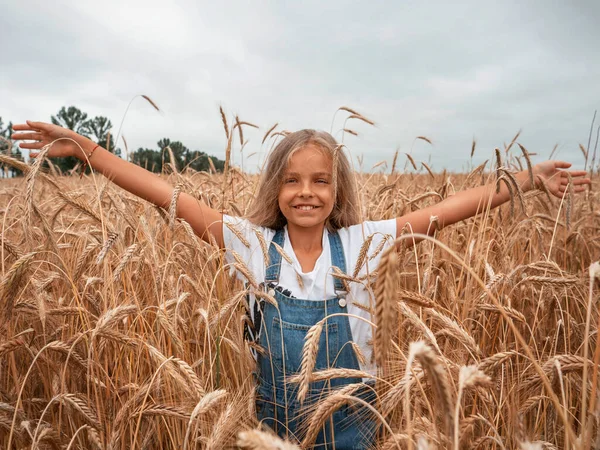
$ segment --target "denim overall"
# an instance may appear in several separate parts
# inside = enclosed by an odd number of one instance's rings
[[[297,399],[298,384],[285,383],[286,378],[300,371],[305,336],[310,328],[325,317],[335,314],[347,314],[346,292],[340,278],[334,278],[336,297],[320,301],[293,298],[288,291],[284,291],[278,285],[282,257],[273,244],[284,245],[284,231],[279,229],[275,235],[269,249],[270,264],[267,268],[264,288],[276,299],[278,307],[259,299],[262,316],[259,343],[266,352],[258,354],[257,395],[257,412],[258,420],[272,428],[279,436],[293,440],[302,440],[299,430],[300,421],[308,416],[304,412],[307,406],[326,396],[332,390],[347,384],[361,382],[361,378],[338,378],[310,384],[309,390],[302,407]],[[366,411],[352,404],[341,408],[332,415],[332,419],[325,422],[315,442],[315,449],[368,449],[373,441],[374,425]],[[329,368],[344,368],[359,369],[358,361],[351,345],[352,335],[347,315],[337,315],[327,319],[321,334],[314,371]],[[332,264],[346,274],[345,258],[338,232],[329,235]],[[366,400],[373,393],[365,389],[360,397]]]

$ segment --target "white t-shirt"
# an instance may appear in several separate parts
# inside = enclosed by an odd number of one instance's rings
[[[279,286],[290,291],[292,296],[302,299],[313,300],[322,300],[335,297],[330,248],[327,229],[323,236],[322,253],[317,260],[312,272],[303,272],[290,242],[286,228],[283,252],[291,259],[292,265],[282,257],[279,281]],[[370,239],[370,243],[356,278],[360,279],[375,271],[384,250],[393,244],[396,233],[396,218],[382,221],[369,221],[338,230],[345,257],[347,274],[353,275],[361,249],[366,240]],[[224,245],[227,250],[226,255],[227,262],[232,264],[236,262],[232,250],[240,256],[259,285],[264,280],[266,271],[264,254],[257,234],[262,234],[267,250],[275,234],[275,230],[255,225],[242,218],[224,215],[223,220]],[[374,311],[375,299],[367,277],[361,282],[349,282],[350,291],[346,298],[353,341],[358,344],[365,358],[366,363],[361,365],[361,370],[375,375],[375,366],[371,363],[372,347],[372,318],[369,309]],[[240,271],[236,271],[237,277],[244,282],[248,281]],[[233,227],[246,242],[242,241],[229,227]],[[367,320],[361,320],[351,316],[354,315]],[[250,303],[250,311],[254,309]]]

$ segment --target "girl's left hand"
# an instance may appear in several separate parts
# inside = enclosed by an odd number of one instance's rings
[[[587,172],[582,170],[572,171],[560,170],[571,168],[571,163],[560,161],[544,161],[534,166],[532,170],[536,184],[543,182],[550,193],[559,198],[563,197],[567,188],[569,181],[567,173],[571,175],[574,190],[575,194],[585,191],[585,184],[591,184],[590,178],[584,178]]]

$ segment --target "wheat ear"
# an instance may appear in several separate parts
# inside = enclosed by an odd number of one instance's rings
[[[375,126],[375,122],[360,114],[353,114],[349,116],[348,115],[348,119],[357,119],[366,123],[370,125]]]
[[[440,407],[440,413],[446,434],[452,437],[454,429],[452,422],[453,422],[452,393],[447,376],[443,367],[433,350],[423,342],[410,343],[409,360],[411,355],[420,362],[426,373],[430,376],[433,389],[437,401]],[[407,384],[405,399],[406,399],[405,408],[409,405],[408,399],[410,390]],[[410,370],[408,363],[406,371]]]
[[[341,407],[346,404],[352,403],[352,395],[365,384],[361,383],[353,383],[347,385],[340,389],[335,391],[319,403],[307,424],[307,432],[301,444],[303,448],[307,448],[313,444],[326,420],[337,410]]]
[[[120,275],[137,250],[138,245],[134,243],[130,246],[127,249],[123,255],[119,264],[115,270],[113,274],[113,280],[116,281],[118,280]]]
[[[174,230],[175,220],[177,216],[177,202],[183,186],[182,183],[178,183],[174,189],[171,196],[171,200],[169,206],[169,226],[171,230]]]
[[[500,192],[499,176],[500,174],[499,170],[502,166],[502,160],[500,150],[497,148],[495,148],[495,152],[496,160],[497,168],[496,166],[498,177],[498,182],[496,185],[496,193]]]
[[[219,108],[222,121],[226,135],[227,138],[229,139],[230,134],[226,116],[224,110],[222,106],[219,107]]]
[[[235,225],[231,223],[225,221],[225,225],[237,238],[246,248],[250,248],[250,243]]]
[[[109,232],[106,240],[100,252],[97,257],[96,262],[97,265],[101,264],[109,250],[113,246],[116,241],[117,237],[118,239],[118,234],[114,232]]]
[[[572,218],[572,209],[575,199],[574,186],[572,177],[570,173],[566,172],[566,175],[568,179],[567,192],[566,206],[565,213],[565,217],[566,227],[569,232],[570,230]]]
[[[12,313],[12,309],[17,296],[17,293],[23,280],[25,274],[33,258],[38,252],[31,252],[24,255],[15,262],[8,271],[0,283],[0,301],[4,300],[4,317],[10,320]]]
[[[375,291],[376,302],[375,315],[375,323],[377,327],[375,331],[375,339],[374,339],[376,351],[375,355],[376,363],[382,367],[387,357],[390,340],[392,339],[394,322],[396,317],[395,310],[395,297],[397,281],[397,254],[395,246],[392,246],[383,253],[378,269],[378,276]]]
[[[278,123],[275,123],[265,134],[262,140],[261,145],[264,144],[264,143],[269,136],[274,130],[278,125]]]
[[[529,153],[524,146],[523,146],[519,143],[517,143],[517,144],[521,150],[526,161],[531,189],[535,189],[535,183],[533,173],[532,165]]]
[[[195,406],[190,416],[187,426],[184,442],[183,450],[187,450],[192,430],[192,426],[195,420],[198,416],[206,414],[210,411],[214,411],[215,407],[227,396],[227,392],[222,389],[217,390],[206,393]]]
[[[305,342],[303,347],[302,354],[301,366],[299,374],[299,385],[297,397],[301,405],[303,403],[307,395],[312,372],[315,364],[318,351],[321,333],[325,322],[328,318],[324,318],[311,327],[307,333],[305,338]]]
[[[289,442],[283,440],[274,434],[254,429],[252,430],[243,431],[238,434],[236,444],[239,448],[253,450],[300,450],[299,447]]]
[[[418,169],[414,160],[410,154],[409,153],[405,153],[405,154],[410,162],[414,169],[414,170],[418,170]]]
[[[373,233],[366,238],[361,247],[359,253],[352,276],[354,278],[356,278],[365,262],[368,252],[369,248],[374,236]]]
[[[454,449],[459,450],[460,424],[459,418],[462,395],[465,389],[472,386],[480,386],[489,387],[491,384],[491,378],[485,374],[476,366],[462,366],[459,372],[459,381],[457,398],[454,413]]]
[[[27,185],[26,194],[26,223],[28,230],[31,225],[31,216],[33,201],[33,194],[36,176],[39,171],[41,167],[45,157],[49,150],[52,144],[51,144],[44,147],[38,155],[31,168],[27,173],[26,178],[26,187]]]

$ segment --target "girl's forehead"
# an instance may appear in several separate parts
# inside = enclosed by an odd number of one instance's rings
[[[295,151],[291,156],[288,162],[287,171],[295,171],[299,169],[312,169],[315,171],[331,171],[332,167],[332,159],[328,152],[320,147],[310,144]]]

